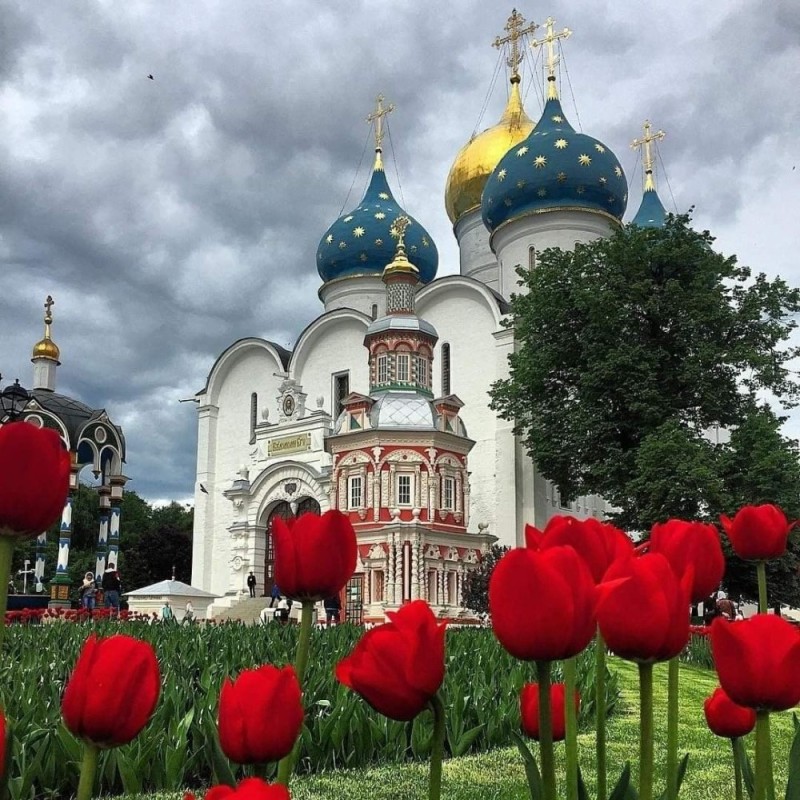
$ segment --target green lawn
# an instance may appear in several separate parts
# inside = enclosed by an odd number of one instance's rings
[[[680,796],[681,800],[720,800],[733,797],[733,774],[729,745],[709,732],[705,724],[702,707],[703,701],[716,687],[714,676],[706,670],[681,664],[681,753],[690,752],[689,768]],[[408,764],[350,772],[334,772],[297,779],[292,786],[293,800],[389,800],[426,798],[427,770],[424,764]],[[489,753],[450,760],[444,764],[443,796],[452,800],[526,800],[528,796],[521,760],[515,748],[504,748]],[[610,784],[614,781],[625,760],[636,761],[638,750],[637,670],[634,665],[614,659],[610,665],[620,676],[622,703],[608,725]],[[791,713],[773,715],[773,740],[778,796],[782,798],[785,785],[792,725]],[[656,763],[659,791],[663,786],[664,749],[666,718],[666,665],[661,665],[655,669]],[[579,739],[581,767],[591,794],[594,787],[593,734],[583,734]],[[182,793],[166,793],[144,797],[138,800],[182,800]],[[558,757],[563,760],[563,745],[558,745]],[[752,755],[753,742],[748,740],[748,748]]]

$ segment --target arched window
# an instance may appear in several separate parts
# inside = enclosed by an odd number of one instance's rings
[[[441,349],[441,372],[442,394],[444,396],[451,394],[451,366],[450,343],[443,343]]]
[[[536,263],[536,253],[535,248],[531,246],[529,249],[529,270],[532,271],[535,269]]]
[[[255,443],[256,437],[255,430],[257,423],[258,401],[257,392],[251,393],[250,414],[250,444]]]
[[[371,316],[372,320],[376,320],[378,316],[378,305],[376,304],[372,304],[371,311]]]

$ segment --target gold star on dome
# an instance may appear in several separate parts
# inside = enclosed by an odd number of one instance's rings
[[[327,244],[331,244],[333,242],[333,238],[332,234],[328,234],[330,235],[326,236],[325,240]]]
[[[528,151],[528,147],[526,146],[521,146],[516,152],[517,157],[523,157]]]
[[[560,115],[555,115],[551,117],[551,120],[556,123],[562,123],[564,118]]]
[[[628,195],[626,192],[623,197],[623,202],[627,202],[628,196]]]
[[[379,212],[374,215],[375,219],[381,220],[385,218],[386,217],[385,213],[381,212]]]
[[[347,245],[346,244],[344,241],[340,241],[338,246],[341,250],[345,249]]]
[[[606,149],[604,146],[596,142],[594,146],[598,153],[605,153]]]
[[[586,154],[581,154],[578,159],[580,164],[584,166],[587,166],[591,164],[591,157]]]
[[[584,194],[586,190],[584,186],[578,186],[576,191],[579,195],[583,195]]]
[[[554,146],[558,149],[563,149],[567,147],[568,145],[568,141],[563,138],[559,138],[554,144]]]
[[[509,198],[505,198],[504,201],[504,205],[507,207],[511,207],[512,203],[510,199]]]
[[[610,195],[609,194],[608,199],[609,204],[613,204],[615,201],[615,197],[612,195]]]
[[[383,245],[383,241],[381,238],[377,238],[374,242],[376,246],[380,247]]]
[[[563,183],[567,180],[567,176],[565,172],[562,171],[557,174],[557,180],[559,183]]]
[[[409,250],[410,250],[411,253],[414,253],[418,250],[417,249],[416,245],[412,245]]]
[[[359,257],[360,261],[365,262],[367,261],[367,257],[366,253],[362,252]]]
[[[516,188],[521,189],[523,189],[527,182],[523,179],[519,179],[516,184]]]
[[[607,178],[603,176],[602,175],[599,179],[599,183],[602,185],[606,185],[607,183]]]
[[[423,246],[427,247],[431,244],[430,243],[427,237],[425,236],[422,237],[422,242]]]
[[[537,169],[545,167],[547,163],[547,158],[543,155],[538,155],[534,160],[534,165]]]
[[[343,221],[346,222],[350,222],[354,217],[351,215],[346,216]]]
[[[541,188],[537,190],[537,195],[540,197],[545,197],[547,193],[545,188]]]
[[[353,235],[357,238],[359,238],[363,236],[365,232],[364,228],[360,226],[357,226],[353,231]]]
[[[618,165],[614,167],[614,169],[615,175],[618,177],[622,177],[622,171],[619,165]]]
[[[505,178],[507,174],[507,170],[504,168],[499,171],[497,177],[498,181],[503,181]]]
[[[386,200],[390,199],[388,194],[384,192],[382,192],[378,195],[380,199],[382,199]]]

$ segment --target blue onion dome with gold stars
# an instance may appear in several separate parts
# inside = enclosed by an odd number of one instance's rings
[[[664,226],[667,213],[657,193],[654,171],[655,161],[653,154],[653,145],[657,145],[667,134],[662,130],[654,131],[649,120],[645,120],[643,126],[643,137],[634,139],[631,143],[631,148],[642,151],[643,175],[644,180],[642,201],[636,214],[632,220],[632,224],[646,228],[660,228]]]
[[[659,228],[664,227],[667,213],[658,195],[657,191],[654,189],[649,189],[644,192],[640,206],[636,214],[632,220],[632,223],[640,227],[651,228]]]
[[[500,161],[487,182],[482,197],[482,218],[491,232],[510,220],[532,214],[568,209],[592,211],[620,220],[626,208],[628,188],[624,173],[617,157],[606,145],[586,134],[577,132],[567,120],[558,97],[547,99],[541,118],[527,138],[511,149]]]
[[[317,269],[322,279],[327,282],[340,278],[362,275],[381,276],[385,266],[394,254],[396,233],[392,232],[394,221],[402,214],[410,220],[405,237],[407,257],[419,271],[420,282],[426,284],[435,278],[438,266],[438,252],[432,238],[422,225],[403,209],[393,196],[387,181],[382,161],[381,150],[377,149],[371,180],[364,196],[357,207],[339,218],[330,226],[320,241],[317,252]]]

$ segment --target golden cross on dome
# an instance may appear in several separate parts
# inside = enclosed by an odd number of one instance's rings
[[[519,72],[518,68],[524,58],[518,44],[523,36],[534,32],[539,27],[532,21],[527,28],[523,28],[526,19],[514,9],[504,28],[509,34],[504,37],[497,36],[492,46],[499,49],[508,44],[510,53],[507,59],[507,64],[512,71],[511,82],[519,82]]]
[[[643,148],[644,186],[645,191],[656,189],[653,173],[654,161],[652,154],[651,146],[652,142],[662,140],[667,134],[662,130],[652,133],[652,127],[649,120],[645,120],[643,125],[644,135],[641,139],[634,139],[630,146],[633,149]]]
[[[556,85],[555,69],[559,61],[559,58],[555,51],[555,44],[561,39],[565,39],[572,35],[572,31],[566,27],[560,32],[554,34],[554,29],[555,21],[552,17],[548,17],[544,24],[547,30],[547,34],[540,40],[535,39],[531,41],[531,47],[534,48],[547,45],[548,95],[548,99],[558,99],[558,93]]]
[[[404,250],[404,237],[406,229],[410,225],[410,221],[407,216],[401,214],[394,222],[390,231],[397,239],[397,251],[399,252]]]
[[[52,296],[48,295],[44,304],[44,307],[46,311],[44,323],[48,324],[52,324],[53,319],[51,310],[54,303]]]
[[[385,99],[383,95],[379,94],[376,99],[376,106],[375,111],[371,113],[367,116],[366,121],[370,123],[375,123],[375,136],[376,150],[381,150],[384,135],[383,128],[383,117],[395,110],[395,106],[391,103],[385,108],[383,104]]]

